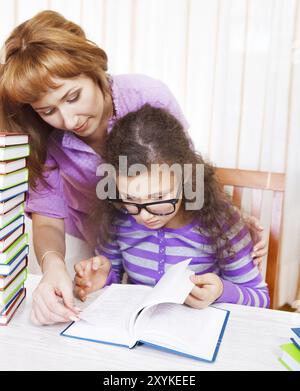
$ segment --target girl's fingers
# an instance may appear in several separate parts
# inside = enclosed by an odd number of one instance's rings
[[[194,286],[190,293],[191,296],[197,300],[199,300],[204,301],[208,299],[209,293],[208,291],[207,293],[207,289],[198,287],[199,286]]]
[[[92,284],[91,283],[89,280],[90,279],[84,278],[80,278],[79,276],[75,276],[74,280],[75,284],[76,285],[80,286],[84,288],[84,287],[88,288],[91,287]]]
[[[185,304],[193,308],[200,309],[206,308],[209,304],[207,301],[203,300],[204,301],[195,298],[195,297],[190,294],[186,299],[185,302]]]
[[[85,269],[83,261],[78,263],[74,266],[74,269],[77,275],[79,275],[81,277],[85,276],[84,275]]]
[[[97,256],[98,257],[94,257],[92,263],[92,270],[95,271],[99,269],[101,267],[102,263],[101,257]]]
[[[74,292],[77,297],[82,301],[85,301],[87,297],[87,294],[85,290],[80,286],[77,286],[77,284],[74,288]]]

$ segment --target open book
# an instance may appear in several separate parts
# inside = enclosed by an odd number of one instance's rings
[[[211,306],[205,309],[194,309],[183,304],[186,298],[194,286],[189,277],[195,272],[188,269],[189,259],[170,267],[154,288],[141,285],[113,284],[103,289],[103,293],[80,314],[81,320],[68,326],[60,335],[64,336],[117,345],[133,348],[136,344],[141,343],[164,350],[202,360],[212,362],[216,358],[229,315],[229,311]]]

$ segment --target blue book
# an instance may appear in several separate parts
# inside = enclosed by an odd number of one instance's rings
[[[188,277],[194,273],[186,267],[190,260],[186,260],[170,267],[155,287],[129,284],[113,284],[103,289],[99,297],[90,304],[80,315],[81,320],[77,322],[72,322],[66,329],[61,332],[62,336],[100,343],[116,345],[129,348],[133,348],[141,344],[167,352],[181,355],[187,357],[208,362],[215,362],[229,317],[229,311],[215,306],[210,306],[204,309],[195,309],[183,304],[194,285]]]
[[[293,338],[290,338],[291,340],[298,349],[300,350],[300,327],[298,328],[291,328],[291,330],[292,330],[294,334],[293,333]]]

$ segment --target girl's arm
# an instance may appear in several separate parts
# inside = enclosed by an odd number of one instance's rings
[[[219,266],[220,270],[219,275],[223,284],[223,291],[221,295],[215,302],[223,302],[240,304],[261,307],[268,307],[270,302],[267,285],[264,281],[262,276],[257,267],[253,264],[253,260],[251,254],[253,250],[253,243],[248,228],[239,216],[237,215],[234,220],[232,225],[225,228],[224,233],[227,235],[231,245],[231,252],[223,251],[222,257],[219,261]]]

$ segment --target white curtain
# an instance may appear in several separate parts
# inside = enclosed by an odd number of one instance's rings
[[[293,301],[295,295],[300,261],[300,204],[298,195],[300,190],[300,63],[300,0],[51,0],[0,0],[0,45],[14,26],[45,9],[53,9],[81,25],[89,38],[105,49],[109,58],[110,73],[143,73],[160,79],[167,83],[179,101],[190,124],[190,133],[198,149],[218,166],[284,172],[287,176],[280,270],[280,304]]]

